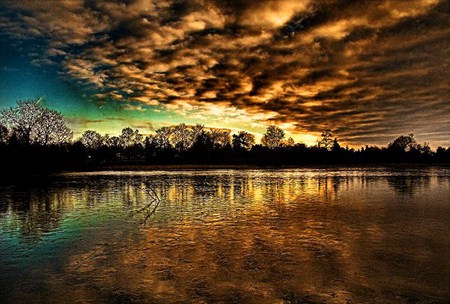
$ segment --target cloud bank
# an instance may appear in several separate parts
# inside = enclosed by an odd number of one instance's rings
[[[276,124],[284,126],[292,133],[318,134],[325,129],[332,129],[337,136],[349,144],[384,144],[399,134],[412,132],[439,144],[450,145],[450,85],[450,2],[443,0],[380,1],[326,0],[322,1],[268,0],[158,0],[116,1],[76,0],[46,1],[22,0],[1,2],[0,7],[0,32],[20,47],[34,40],[36,48],[28,51],[34,56],[33,65],[58,65],[63,78],[100,100],[123,102],[125,111],[142,111],[144,106],[160,106],[179,114],[242,119],[263,125]]]

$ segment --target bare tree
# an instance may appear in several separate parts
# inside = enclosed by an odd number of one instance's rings
[[[71,141],[73,133],[69,128],[65,122],[62,115],[58,112],[53,110],[44,109],[42,113],[41,122],[36,126],[35,131],[35,137],[34,141],[40,144],[47,145],[52,144],[56,144],[67,143]]]
[[[267,128],[267,129],[261,141],[262,145],[266,146],[271,149],[273,149],[277,147],[280,147],[285,136],[285,134],[283,130],[276,126],[272,125]]]
[[[35,128],[41,121],[42,107],[38,104],[40,100],[21,100],[17,102],[17,107],[12,108],[3,110],[0,112],[1,118],[6,124],[8,126],[15,132],[17,137],[22,141],[27,144],[31,143],[31,139],[32,133]]]
[[[36,100],[21,100],[17,101],[17,106],[0,111],[0,117],[15,134],[19,140],[26,144],[36,143],[44,145],[51,144],[59,144],[69,142],[73,136],[72,132],[67,125],[61,113],[44,107],[40,104],[41,99]]]

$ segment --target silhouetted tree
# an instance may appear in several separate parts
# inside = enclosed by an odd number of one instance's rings
[[[426,142],[422,145],[418,144],[417,147],[416,147],[419,152],[424,155],[430,155],[432,154],[432,150],[431,147],[430,147],[428,142]]]
[[[293,138],[291,137],[290,137],[285,141],[283,142],[283,146],[286,147],[293,147],[295,146],[295,142]]]
[[[71,141],[73,133],[67,125],[63,118],[62,114],[54,110],[44,109],[42,112],[41,121],[36,127],[35,136],[36,134],[35,142],[43,145],[56,144],[67,143]]]
[[[154,140],[158,149],[163,150],[171,148],[170,140],[171,130],[169,127],[163,127],[161,128],[156,130],[155,138]]]
[[[139,130],[133,130],[132,128],[128,127],[123,129],[122,130],[121,134],[119,137],[119,142],[121,146],[125,148],[128,147],[142,144],[143,137],[139,132]]]
[[[333,152],[337,152],[341,150],[342,149],[339,143],[337,138],[336,137],[333,141],[333,145],[332,145],[331,149]]]
[[[450,162],[450,147],[446,149],[445,148],[440,146],[440,147],[437,148],[435,155],[438,162]]]
[[[254,135],[244,131],[241,131],[237,134],[233,134],[232,139],[232,145],[235,150],[250,150],[253,146],[255,143],[255,139]]]
[[[405,152],[407,152],[415,148],[417,144],[413,134],[408,134],[410,135],[402,135],[396,138],[393,142],[388,145],[388,149],[396,151]]]
[[[210,155],[213,151],[213,144],[211,136],[211,132],[206,131],[202,127],[202,130],[198,132],[197,136],[196,136],[195,140],[190,149],[191,155],[191,159],[198,163],[203,163],[207,162],[210,157]]]
[[[230,134],[230,130],[218,129],[213,129],[210,134],[211,134],[211,138],[213,145],[214,148],[217,149],[223,148],[231,144]]]
[[[117,136],[105,136],[102,140],[105,145],[109,147],[113,147],[116,148],[120,146],[120,142],[121,142],[119,137]]]
[[[14,132],[19,141],[25,144],[37,143],[42,145],[68,143],[72,137],[72,132],[67,125],[61,113],[44,107],[40,104],[41,99],[37,100],[21,100],[17,101],[17,106],[9,108],[10,109],[1,110],[0,115],[1,120],[5,122],[8,127]]]
[[[322,147],[328,150],[329,150],[332,148],[333,142],[333,136],[331,132],[331,130],[326,130],[322,132],[321,137],[321,138],[318,142],[318,147],[320,148]]]
[[[17,107],[0,111],[2,120],[0,124],[0,166],[4,172],[38,172],[63,169],[70,170],[85,166],[122,163],[131,164],[221,164],[282,165],[364,163],[403,163],[407,162],[434,163],[450,163],[450,148],[439,147],[434,153],[428,143],[418,144],[412,134],[400,136],[386,147],[366,146],[356,150],[347,148],[343,149],[338,141],[329,130],[324,131],[316,146],[308,147],[304,144],[296,144],[292,138],[284,139],[285,134],[283,130],[273,125],[268,127],[261,141],[262,145],[255,145],[255,136],[243,130],[231,136],[230,130],[217,128],[209,129],[199,124],[192,126],[181,124],[171,127],[162,127],[146,137],[145,142],[139,131],[128,127],[123,129],[119,136],[104,135],[92,130],[86,130],[74,144],[54,145],[70,141],[71,134],[60,113],[44,108],[37,100],[19,101]]]
[[[95,131],[91,130],[86,130],[82,135],[80,139],[80,141],[86,148],[91,149],[97,149],[102,146],[103,142],[103,138],[102,135]]]
[[[204,130],[204,125],[200,124],[196,124],[196,125],[192,127],[192,135],[193,141],[195,141],[197,137],[198,136],[202,134],[203,134]]]
[[[272,125],[267,128],[266,132],[263,136],[261,143],[264,146],[268,147],[269,149],[273,149],[282,145],[282,140],[283,140],[285,136],[285,132],[280,128],[276,126]]]
[[[193,132],[183,123],[176,125],[172,130],[172,136],[171,138],[173,146],[179,151],[187,151],[191,146],[193,142]]]
[[[9,138],[9,131],[7,127],[1,124],[0,125],[0,144],[6,144],[8,142]]]

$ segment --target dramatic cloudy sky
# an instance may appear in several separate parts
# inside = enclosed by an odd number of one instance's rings
[[[96,0],[13,0],[1,0],[0,5],[0,106],[12,106],[16,99],[44,96],[48,106],[63,111],[77,133],[89,128],[114,133],[128,125],[140,128],[144,133],[161,126],[181,122],[202,124],[261,133],[267,125],[275,124],[283,128],[297,140],[311,144],[322,130],[329,129],[343,142],[350,145],[373,144],[384,145],[400,134],[414,133],[419,141],[429,141],[433,146],[450,144],[450,1],[444,0],[173,0],[100,1]]]

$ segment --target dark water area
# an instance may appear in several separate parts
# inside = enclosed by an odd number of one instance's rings
[[[0,185],[0,303],[450,303],[450,169],[444,167],[404,169],[380,168],[255,170],[213,170],[71,173]],[[153,189],[161,200],[154,214],[149,214],[146,208],[153,196]]]

